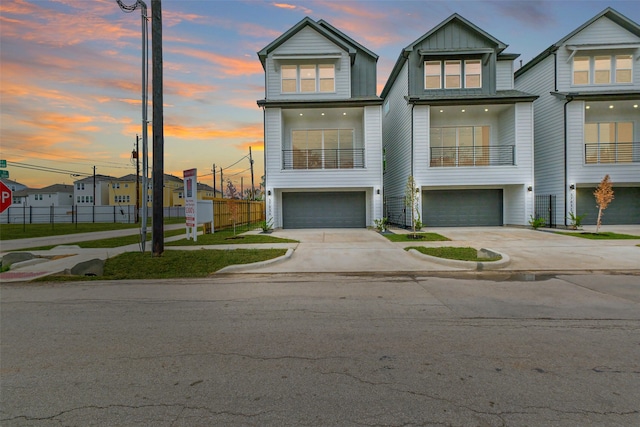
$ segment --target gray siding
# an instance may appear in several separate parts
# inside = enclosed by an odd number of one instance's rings
[[[407,178],[411,173],[411,108],[403,97],[407,95],[407,62],[402,69],[389,92],[384,102],[389,102],[389,113],[383,113],[383,146],[386,150],[386,171],[384,175],[384,185],[385,197],[403,196]]]
[[[377,64],[376,59],[359,51],[351,68],[351,97],[358,97],[377,96]]]
[[[496,90],[507,90],[514,89],[513,76],[514,71],[513,68],[513,60],[503,60],[501,61],[497,61],[496,68]]]

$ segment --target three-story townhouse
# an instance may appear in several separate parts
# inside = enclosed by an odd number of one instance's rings
[[[515,88],[540,95],[535,104],[535,180],[536,198],[557,200],[552,220],[557,224],[571,225],[570,215],[584,216],[583,224],[596,224],[598,209],[592,192],[605,175],[609,174],[614,186],[614,200],[606,210],[604,222],[608,224],[640,224],[640,64],[640,26],[615,10],[607,8],[532,59],[515,73]]]
[[[331,228],[372,226],[375,220],[382,217],[382,187],[381,100],[376,94],[376,69],[378,56],[323,20],[315,21],[306,17],[257,53],[265,72],[265,98],[257,102],[264,112],[265,174],[266,219],[276,228]]]

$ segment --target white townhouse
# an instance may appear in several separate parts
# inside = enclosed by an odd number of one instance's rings
[[[87,177],[74,182],[74,204],[81,206],[94,206],[94,193],[95,195],[95,206],[104,206],[109,205],[109,183],[116,178],[111,176],[99,175]],[[95,183],[95,194],[94,191],[94,181]]]
[[[257,102],[264,112],[266,217],[277,228],[359,228],[373,225],[375,219],[381,218],[383,209],[382,186],[381,100],[376,94],[376,69],[378,56],[353,40],[323,20],[315,21],[306,17],[259,52],[259,58],[265,71],[265,98]]]
[[[569,214],[586,215],[583,224],[595,224],[598,215],[593,190],[607,173],[612,179],[615,198],[604,213],[603,224],[640,224],[640,26],[613,9],[608,8],[545,50],[515,73],[515,84],[517,89],[537,94],[541,97],[535,101],[535,190],[538,197],[556,197],[556,208],[552,220],[557,224],[570,225]]]
[[[383,99],[383,144],[385,156],[384,186],[385,190],[385,214],[390,222],[403,226],[411,226],[411,209],[406,208],[403,201],[409,175],[415,179],[417,196],[416,216],[426,226],[478,226],[527,225],[533,210],[533,102],[537,96],[514,89],[513,61],[520,55],[505,53],[506,45],[459,15],[453,14],[402,50],[381,95]]]
[[[25,196],[26,206],[39,207],[62,206],[73,206],[73,196],[74,190],[72,185],[60,184],[55,184],[39,189],[34,189],[30,188],[23,190]]]

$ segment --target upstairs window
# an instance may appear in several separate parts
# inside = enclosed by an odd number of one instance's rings
[[[305,64],[303,65],[283,65],[281,68],[281,93],[328,93],[335,92],[335,66],[332,64]]]
[[[632,55],[596,55],[594,56],[577,56],[573,58],[573,85],[598,85],[627,84],[632,83],[633,65]]]
[[[444,89],[482,88],[482,65],[481,60],[477,59],[465,60],[427,61],[424,62],[424,88],[427,90],[439,89],[446,88]]]

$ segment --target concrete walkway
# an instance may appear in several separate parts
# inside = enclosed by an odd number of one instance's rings
[[[351,229],[276,230],[272,236],[297,240],[301,243],[243,244],[186,247],[166,246],[164,250],[185,250],[212,249],[231,250],[241,248],[288,249],[287,255],[273,262],[260,263],[223,269],[218,273],[328,273],[448,272],[476,270],[475,263],[466,266],[456,265],[437,259],[411,255],[403,249],[408,246],[452,246],[486,248],[503,254],[511,260],[507,266],[501,267],[502,271],[519,272],[583,272],[587,271],[640,273],[640,238],[631,240],[591,240],[558,234],[548,230],[537,231],[528,229],[505,227],[466,227],[462,228],[430,228],[425,231],[438,233],[452,240],[444,242],[393,243],[373,230]],[[63,245],[47,251],[32,251],[34,255],[48,258],[13,266],[12,270],[0,274],[0,282],[5,283],[29,280],[65,271],[82,262],[94,259],[106,259],[128,251],[139,251],[138,244],[108,249],[81,249],[76,246],[64,246],[65,243],[119,236],[123,233],[138,233],[137,229],[91,233],[1,242],[0,255],[21,248],[58,244]],[[640,236],[640,225],[625,226],[605,226],[602,230]],[[167,241],[182,239],[181,235],[165,239]],[[183,225],[173,225],[165,229],[178,229]],[[394,233],[407,233],[407,230],[394,229]],[[594,231],[592,227],[585,227],[585,231]]]

